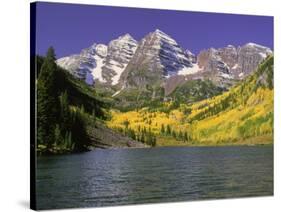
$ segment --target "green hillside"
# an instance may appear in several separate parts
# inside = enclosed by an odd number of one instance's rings
[[[177,107],[183,103],[190,103],[198,101],[215,96],[227,90],[217,86],[209,80],[190,80],[178,86],[172,93],[167,96],[165,96],[164,88],[160,86],[152,86],[148,85],[144,87],[138,88],[131,88],[125,89],[111,99],[112,107],[124,112],[132,110],[138,108],[138,109],[146,107],[150,108],[151,110],[155,110],[155,109],[164,111],[171,110]],[[164,103],[163,103],[165,99],[172,100],[173,104],[168,109]]]
[[[53,48],[49,48],[46,58],[40,56],[40,60],[37,60],[37,68],[41,68],[37,77],[37,148],[40,153],[52,154],[69,152],[86,151],[91,144],[91,140],[88,134],[87,129],[89,124],[92,119],[103,118],[104,114],[102,108],[105,105],[95,97],[93,88],[86,85],[81,81],[74,78],[64,70],[58,67],[55,62],[55,54]]]
[[[37,57],[37,78],[36,82],[37,92],[37,151],[41,154],[58,154],[74,152],[86,151],[93,147],[107,148],[110,147],[143,147],[144,145],[137,142],[107,128],[104,124],[106,117],[106,110],[109,105],[97,96],[93,87],[88,85],[83,81],[75,78],[65,70],[56,65],[54,49],[50,47],[46,57]]]
[[[195,102],[215,96],[220,94],[224,91],[226,91],[226,90],[222,88],[215,85],[212,81],[208,80],[203,80],[199,79],[197,80],[193,80],[187,81],[182,85],[179,86],[168,96],[171,97],[173,101],[176,101],[180,103],[190,103]]]

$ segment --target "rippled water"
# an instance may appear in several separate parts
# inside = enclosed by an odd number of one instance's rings
[[[273,195],[273,146],[244,147],[174,147],[143,149],[94,150],[88,153],[59,156],[39,157],[37,169],[37,203],[38,209],[81,207],[92,207],[131,204],[197,200],[204,199]]]

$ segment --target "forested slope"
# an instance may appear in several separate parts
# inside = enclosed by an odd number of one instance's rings
[[[108,124],[109,127],[122,131],[129,129],[133,135],[140,139],[144,131],[148,131],[152,133],[156,136],[156,145],[212,145],[245,144],[264,144],[273,142],[273,96],[274,92],[273,77],[273,56],[270,56],[261,64],[255,72],[240,83],[229,90],[220,95],[213,97],[194,103],[180,104],[170,110],[165,110],[157,108],[151,108],[147,107],[140,109],[123,112],[116,110],[111,111],[112,118]],[[173,100],[163,103],[165,108],[170,108],[174,104]]]

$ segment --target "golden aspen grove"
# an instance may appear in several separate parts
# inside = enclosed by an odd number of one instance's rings
[[[273,56],[269,56],[255,71],[241,82],[231,88],[227,91],[221,94],[198,102],[187,104],[182,103],[176,108],[164,111],[162,109],[145,107],[123,112],[116,109],[111,109],[109,113],[110,119],[106,122],[107,126],[120,132],[132,131],[135,139],[140,141],[145,142],[142,137],[143,132],[151,132],[156,138],[155,146],[180,146],[223,145],[248,145],[269,144],[273,144],[273,100],[274,96],[273,79]],[[168,108],[173,104],[172,100],[163,102],[162,108]]]

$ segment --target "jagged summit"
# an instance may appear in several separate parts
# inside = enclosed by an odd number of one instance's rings
[[[257,44],[258,43],[248,42],[250,43],[246,43],[245,46],[255,47],[266,48],[267,48],[267,47]]]
[[[132,38],[132,36],[128,33],[125,34],[120,37],[128,38]]]
[[[155,31],[148,34],[149,36],[151,33],[152,37],[155,37],[157,39],[168,42],[172,44],[177,45],[177,42],[169,35],[162,31],[158,29],[155,30]]]
[[[120,36],[116,39],[129,40],[136,40],[128,33],[125,34]]]
[[[151,33],[160,35],[164,36],[168,36],[171,37],[169,35],[159,29],[156,29]]]
[[[136,40],[129,34],[128,33],[122,36],[121,36],[114,40],[110,41],[109,45],[108,46],[108,55],[105,61],[105,64],[103,68],[103,75],[106,79],[107,82],[112,85],[117,85],[119,81],[121,75],[127,66],[129,62],[133,56],[137,48],[138,44]]]
[[[269,55],[273,53],[270,48],[258,44],[252,43],[246,43],[245,45],[236,47],[232,45],[228,45],[225,47],[216,49],[214,48],[207,49],[200,52],[197,58],[198,63],[200,68],[202,68],[203,72],[209,73],[215,81],[223,85],[227,81],[234,79],[239,80],[244,78],[257,68],[258,64],[259,64]]]
[[[173,37],[158,29],[149,33],[139,41],[135,40],[128,32],[110,41],[107,45],[95,43],[89,47],[82,50],[81,53],[68,56],[57,60],[58,65],[62,66],[78,78],[83,79],[89,84],[93,84],[94,81],[98,83],[104,84],[104,87],[109,87],[116,86],[120,88],[129,87],[134,87],[165,83],[171,77],[178,76],[189,80],[196,79],[203,79],[208,78],[223,86],[227,83],[234,79],[237,80],[243,79],[257,67],[259,63],[273,52],[270,48],[251,42],[241,46],[236,47],[230,44],[221,48],[211,48],[202,50],[196,57],[190,50],[181,47]]]
[[[157,28],[156,28],[154,32],[157,33],[163,33],[164,35],[164,32]]]
[[[110,41],[108,45],[100,44],[95,43],[88,48],[83,49],[80,54],[72,55],[67,57],[61,58],[57,60],[58,65],[62,66],[71,72],[72,74],[81,79],[84,79],[88,84],[92,84],[96,81],[112,85],[116,85],[118,83],[121,73],[123,72],[134,53],[137,47],[137,42],[130,34],[126,33],[126,34],[120,36],[116,39]]]
[[[261,53],[260,55],[264,58],[268,55],[269,55],[273,53],[271,49],[265,46],[260,45],[255,43],[250,42],[241,47],[242,48],[255,49],[256,52],[260,52]]]
[[[229,44],[228,43],[227,48],[235,48],[235,46],[231,44]]]
[[[191,73],[195,71],[193,67],[194,58],[190,54],[186,53],[184,49],[179,46],[175,40],[170,36],[158,29],[154,31],[149,33],[138,43],[138,47],[135,53],[129,63],[127,67],[121,77],[121,81],[120,83],[128,87],[140,87],[148,85],[153,83],[160,84],[166,79],[179,73],[186,75]]]

